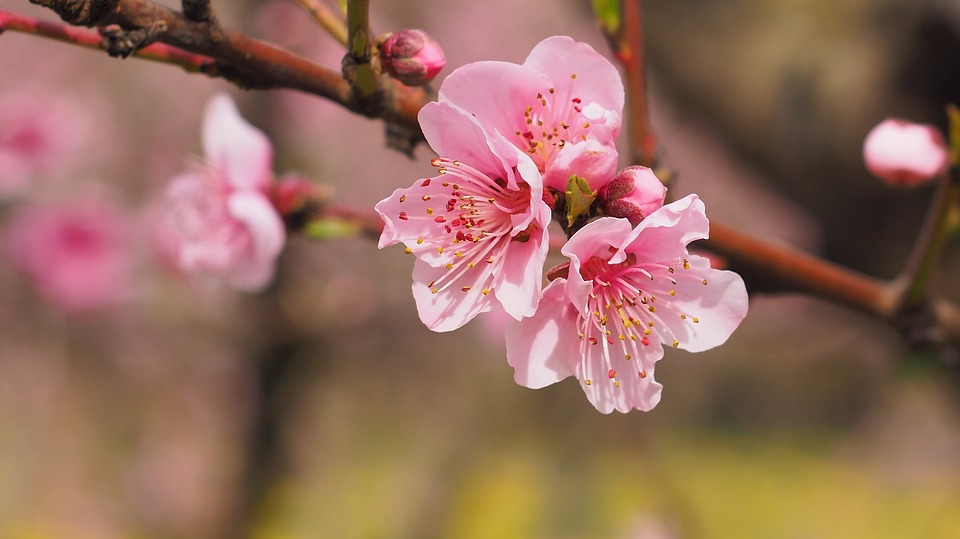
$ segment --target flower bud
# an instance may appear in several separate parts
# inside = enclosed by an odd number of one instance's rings
[[[948,163],[948,151],[942,135],[937,129],[930,125],[913,123],[896,119],[887,119],[872,129],[865,139],[863,149],[864,160],[867,168],[874,175],[891,184],[901,186],[910,186],[929,181],[944,171]]]
[[[606,216],[626,218],[634,227],[643,219],[661,207],[664,203],[666,188],[649,168],[641,166],[632,166],[624,169],[618,173],[616,177],[599,190],[599,201]]]
[[[428,83],[442,70],[445,64],[445,56],[438,43],[424,31],[416,29],[406,29],[390,34],[383,39],[380,48],[380,57],[383,68],[392,76],[407,86],[416,86]]]

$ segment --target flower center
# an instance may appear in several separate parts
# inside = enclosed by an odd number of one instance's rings
[[[594,283],[588,302],[588,315],[579,317],[578,323],[581,341],[582,373],[590,372],[587,368],[590,361],[602,361],[602,371],[610,373],[609,379],[616,387],[620,387],[617,371],[634,371],[640,379],[648,377],[643,365],[637,361],[628,366],[617,362],[612,358],[622,358],[627,361],[643,356],[645,348],[669,342],[675,349],[681,343],[672,327],[678,324],[699,323],[699,318],[681,311],[670,299],[677,296],[678,291],[695,280],[707,285],[706,280],[686,271],[691,267],[686,259],[679,259],[676,264],[638,263],[635,254],[628,254],[625,261],[611,265],[607,259],[596,256],[590,258],[582,265],[580,273],[583,278]],[[583,383],[590,386],[594,381],[585,377]],[[597,352],[602,357],[592,359]]]
[[[514,143],[529,154],[542,172],[557,153],[567,145],[582,140],[586,140],[590,129],[590,121],[584,116],[582,99],[568,92],[564,94],[552,87],[544,91],[537,93],[535,98],[526,105],[522,114],[522,121],[514,133],[515,138]],[[576,74],[570,74],[571,79],[576,79]]]
[[[430,251],[429,255],[447,270],[442,277],[428,284],[433,294],[442,291],[469,272],[478,272],[470,277],[470,282],[485,283],[499,269],[501,257],[510,241],[527,241],[530,236],[529,228],[514,235],[513,216],[529,212],[531,201],[531,188],[526,184],[520,184],[517,189],[510,189],[503,178],[494,178],[458,161],[445,158],[435,158],[432,163],[441,175],[448,176],[454,181],[442,181],[438,190],[435,183],[441,178],[424,179],[419,186],[428,191],[421,195],[420,201],[426,203],[420,215],[399,212],[400,220],[418,219],[432,222],[424,235],[418,238],[416,248],[408,248],[406,252],[419,254]],[[483,286],[479,289],[485,296],[491,292],[490,287]],[[461,286],[463,292],[469,292],[474,286]],[[407,195],[401,195],[400,202],[404,202]]]

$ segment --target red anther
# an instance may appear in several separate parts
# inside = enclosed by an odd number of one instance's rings
[[[644,337],[641,339],[641,343],[645,346],[650,344],[650,341],[648,337]]]
[[[525,131],[522,136],[526,139],[531,140],[534,138],[534,134],[530,131]]]
[[[647,377],[647,373],[644,371],[639,371],[638,374],[639,377],[643,379],[644,379]]]
[[[430,185],[431,181],[431,179],[424,179],[422,183],[421,184],[422,187],[426,187]]]
[[[608,372],[608,377],[611,379],[615,378],[617,373],[616,374],[616,370],[612,369],[611,368]]]
[[[408,220],[408,216],[406,212],[400,212],[398,216],[399,219],[402,220]]]
[[[595,345],[597,344],[597,339],[594,337],[590,337],[587,339],[590,344]]]
[[[574,103],[579,104],[583,101],[578,97],[576,97],[572,99],[573,104]]]
[[[446,218],[443,216],[439,216],[435,218],[435,222],[440,223],[444,223],[446,222]]]

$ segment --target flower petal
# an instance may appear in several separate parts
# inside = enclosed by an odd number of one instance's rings
[[[421,321],[432,331],[443,332],[458,329],[480,313],[492,310],[496,307],[493,295],[482,293],[483,289],[487,288],[490,280],[491,272],[482,270],[463,272],[444,288],[435,293],[429,286],[449,272],[445,268],[433,267],[418,258],[414,264],[412,289]]]
[[[587,140],[565,146],[563,151],[558,152],[543,176],[544,187],[550,187],[561,192],[566,190],[568,179],[573,175],[577,175],[586,179],[591,188],[596,190],[601,188],[614,178],[617,167],[618,155],[613,139],[605,144],[590,136]]]
[[[749,306],[748,297],[743,280],[738,274],[730,271],[712,269],[708,258],[689,254],[688,259],[689,269],[682,271],[691,278],[677,278],[676,296],[670,298],[670,308],[687,316],[670,324],[670,329],[679,341],[679,348],[694,352],[700,352],[723,344],[746,316]]]
[[[508,362],[515,370],[515,381],[519,384],[532,389],[538,389],[554,383],[574,374],[574,366],[579,360],[579,341],[576,328],[577,311],[564,296],[565,279],[556,280],[544,289],[542,299],[535,315],[508,326],[506,336]]]
[[[539,229],[532,232],[531,237],[526,241],[508,241],[507,249],[502,256],[503,262],[498,276],[493,282],[494,292],[506,311],[517,320],[531,315],[536,311],[541,292],[542,282],[540,275],[547,256],[549,237],[546,225],[549,221],[549,210],[544,206],[546,221],[539,225]]]
[[[229,197],[227,202],[230,215],[243,224],[250,237],[250,249],[247,257],[235,265],[226,276],[231,285],[239,289],[254,291],[260,290],[268,284],[274,275],[276,262],[285,242],[285,230],[282,219],[266,197],[256,192],[236,192]]]
[[[230,186],[236,189],[266,189],[271,181],[272,175],[273,148],[266,136],[242,118],[233,100],[227,94],[218,94],[211,99],[206,108],[204,120],[203,143],[205,155],[215,169],[221,172],[224,181]]]
[[[621,114],[624,104],[624,90],[620,74],[613,64],[586,43],[578,42],[567,36],[553,36],[544,40],[534,47],[523,65],[545,74],[552,79],[558,94],[575,95],[581,98],[585,106],[596,103],[605,109]],[[612,136],[616,138],[617,132],[613,132]]]
[[[673,261],[687,253],[686,246],[693,241],[707,238],[709,234],[709,222],[706,217],[703,202],[695,195],[689,195],[684,198],[663,206],[652,213],[635,228],[625,243],[625,249],[611,259],[611,263],[618,263],[625,258],[626,252],[635,253],[642,260],[662,262]]]

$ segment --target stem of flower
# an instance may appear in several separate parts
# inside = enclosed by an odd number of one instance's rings
[[[356,94],[363,100],[374,96],[380,89],[377,76],[371,63],[371,44],[369,24],[369,0],[349,0],[347,7],[348,53],[349,62],[344,63],[344,75],[351,84]]]
[[[318,0],[297,0],[297,2],[307,10],[319,25],[325,29],[330,35],[345,47],[349,45],[347,27],[342,17],[327,6]]]
[[[903,292],[900,309],[906,312],[916,311],[927,303],[931,278],[937,264],[944,245],[950,234],[950,224],[949,219],[951,208],[960,198],[960,178],[955,167],[951,167],[938,178],[939,184],[922,228],[904,270],[895,281]]]

